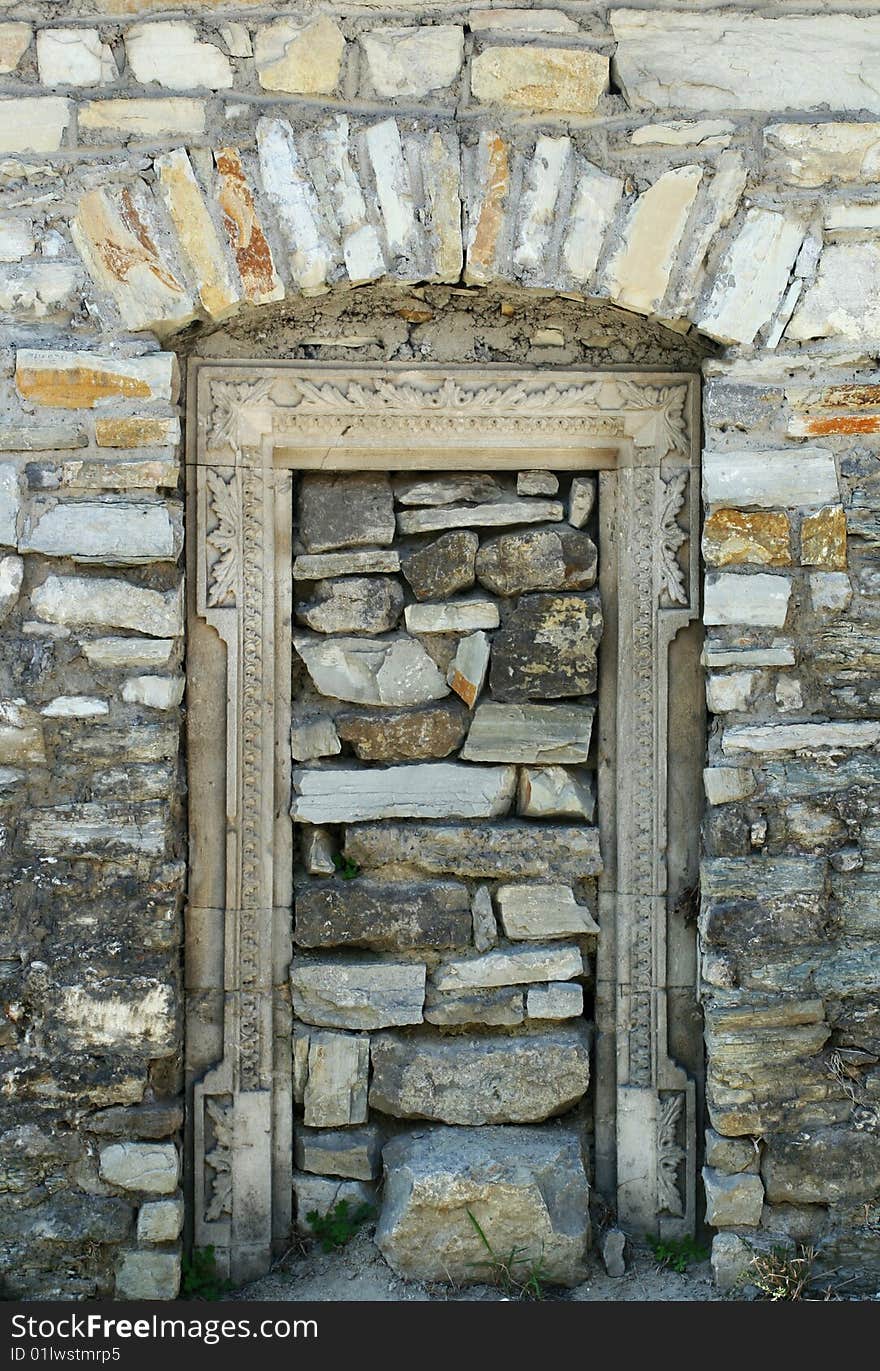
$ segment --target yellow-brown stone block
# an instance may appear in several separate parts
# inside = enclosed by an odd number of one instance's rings
[[[246,297],[249,302],[259,305],[284,298],[284,287],[277,274],[269,244],[257,214],[252,192],[246,178],[238,149],[226,146],[214,153],[219,178],[218,201],[222,212],[224,225],[236,262]]]
[[[847,536],[845,512],[841,506],[829,506],[805,517],[801,528],[801,560],[803,565],[816,566],[832,570],[845,570],[847,565]]]
[[[166,446],[175,444],[179,440],[180,432],[179,420],[172,417],[160,417],[154,418],[137,416],[131,417],[97,419],[95,423],[95,435],[97,446],[128,449],[159,445]]]
[[[321,16],[302,29],[290,21],[283,19],[257,31],[255,58],[260,85],[265,90],[310,95],[333,93],[338,85],[346,42],[341,30],[328,16]]]
[[[714,566],[753,564],[776,566],[791,565],[789,517],[783,512],[746,512],[730,509],[720,509],[713,512],[705,521],[703,536],[703,555],[707,564]]]
[[[504,218],[504,212],[510,181],[509,145],[498,133],[482,134],[479,152],[486,161],[484,181],[485,188],[473,228],[467,254],[466,281],[475,284],[485,284],[493,279],[496,249]]]
[[[595,113],[600,96],[609,88],[609,58],[591,50],[521,46],[490,47],[473,59],[471,77],[471,90],[477,100],[536,112],[563,113],[590,116]]]
[[[15,384],[21,396],[38,405],[69,409],[88,409],[118,401],[164,402],[173,404],[177,394],[177,372],[175,359],[172,353],[155,353],[128,359],[112,359],[84,352],[66,352],[19,349],[16,358]]]
[[[187,154],[182,150],[176,150],[156,159],[155,163],[165,204],[175,229],[183,255],[195,275],[200,301],[210,317],[219,321],[233,312],[240,299],[240,293],[232,278],[218,234],[204,201]]]

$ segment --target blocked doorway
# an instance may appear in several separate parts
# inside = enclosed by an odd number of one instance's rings
[[[691,932],[680,913],[695,882],[702,745],[695,600],[698,518],[696,379],[678,375],[542,371],[199,363],[191,375],[190,412],[198,417],[189,452],[190,549],[189,741],[191,838],[187,984],[193,1237],[241,1280],[260,1274],[289,1241],[295,1152],[313,1178],[327,1129],[361,1128],[363,1149],[394,1138],[393,1159],[418,1135],[455,1127],[473,1152],[487,1127],[539,1130],[558,1116],[585,1154],[591,1182],[631,1232],[679,1235],[694,1225],[698,1055]],[[418,728],[446,732],[451,761],[412,755],[413,712],[422,710]],[[535,568],[541,536],[544,560],[563,564],[555,588]],[[598,547],[598,587],[592,587],[586,542]],[[579,991],[594,1028],[572,1011]],[[456,551],[466,570],[450,582]]]

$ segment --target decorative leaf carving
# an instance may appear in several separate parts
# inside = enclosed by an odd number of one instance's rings
[[[522,382],[488,386],[472,389],[449,377],[439,385],[419,385],[378,376],[369,387],[355,382],[343,387],[329,382],[315,382],[299,377],[296,383],[304,407],[339,410],[357,410],[376,409],[377,405],[396,410],[416,410],[481,411],[513,407],[529,410],[554,410],[594,403],[599,389],[598,383],[581,386],[563,386],[553,383],[539,387]]]
[[[677,1127],[684,1103],[684,1096],[680,1094],[660,1095],[660,1110],[657,1127],[657,1157],[658,1211],[665,1210],[675,1216],[683,1216],[684,1210],[677,1179],[679,1167],[686,1157],[685,1151],[677,1142]]]
[[[206,535],[206,548],[209,559],[208,574],[207,601],[210,606],[235,605],[235,594],[240,562],[241,535],[237,480],[234,474],[229,482],[224,481],[218,471],[208,468],[206,475],[206,481],[209,497],[209,517],[213,519],[215,525]]]
[[[672,604],[686,605],[688,601],[683,574],[676,554],[688,537],[677,521],[677,516],[684,504],[689,474],[686,469],[677,473],[664,487],[659,514],[659,538],[658,557],[662,591]]]
[[[205,1110],[213,1129],[215,1142],[213,1148],[205,1153],[205,1162],[214,1173],[210,1196],[205,1208],[205,1221],[214,1221],[231,1213],[232,1197],[232,1155],[233,1141],[232,1104],[222,1104],[218,1101],[205,1098]]]

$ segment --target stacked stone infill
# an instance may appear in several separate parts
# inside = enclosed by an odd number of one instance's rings
[[[0,1070],[4,1108],[0,1210],[0,1264],[5,1295],[170,1297],[177,1291],[182,1203],[179,1185],[181,1007],[179,982],[180,908],[185,883],[178,764],[182,663],[181,510],[177,495],[176,364],[170,355],[99,357],[19,351],[14,395],[0,427],[0,599],[4,646],[0,659],[0,804],[4,834],[0,872],[4,1014],[0,1023]]]
[[[527,1223],[520,1237],[537,1241],[555,1278],[572,1281],[582,1274],[587,1235],[584,1110],[565,1131],[481,1126],[538,1123],[571,1112],[586,1096],[589,1080],[589,1021],[596,900],[595,878],[600,868],[591,754],[601,613],[592,527],[595,479],[523,471],[518,475],[306,476],[297,483],[294,566],[297,672],[293,729],[293,814],[298,832],[292,983],[295,1033],[297,1227],[308,1233],[307,1214],[342,1197],[370,1198],[385,1156],[386,1190],[377,1236],[384,1253],[401,1273],[472,1279],[479,1275],[480,1239],[449,1187],[468,1189],[492,1233],[522,1225],[541,1188],[542,1168],[558,1167],[580,1212],[542,1220],[540,1242]],[[500,1163],[511,1170],[508,1200],[491,1171]],[[460,1126],[429,1135],[404,1120]],[[438,1192],[426,1212],[419,1185]],[[415,1190],[400,1178],[413,1170]]]
[[[712,1250],[718,1279],[727,1289],[747,1278],[754,1253],[802,1244],[817,1251],[816,1269],[850,1290],[877,1281],[880,1172],[880,1012],[878,1008],[877,813],[879,799],[877,702],[876,454],[857,437],[867,411],[880,397],[876,386],[832,385],[799,374],[773,381],[745,373],[709,379],[706,395],[707,449],[704,458],[707,700],[716,719],[710,743],[701,913],[703,999],[706,1019],[708,1112],[704,1177],[708,1222],[720,1230]],[[793,436],[808,440],[794,450],[780,445]]]

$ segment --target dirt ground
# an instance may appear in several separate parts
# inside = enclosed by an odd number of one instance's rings
[[[497,1288],[479,1284],[460,1287],[403,1280],[393,1272],[375,1246],[368,1230],[363,1230],[339,1251],[324,1253],[317,1242],[305,1242],[283,1257],[268,1276],[228,1294],[228,1300],[352,1302],[501,1301],[507,1297]],[[648,1252],[628,1255],[626,1275],[614,1280],[607,1275],[598,1254],[590,1256],[590,1275],[585,1283],[571,1290],[547,1289],[544,1299],[575,1302],[656,1301],[674,1302],[718,1301],[724,1298],[713,1288],[709,1261],[694,1264],[682,1276],[666,1268],[659,1269]]]

